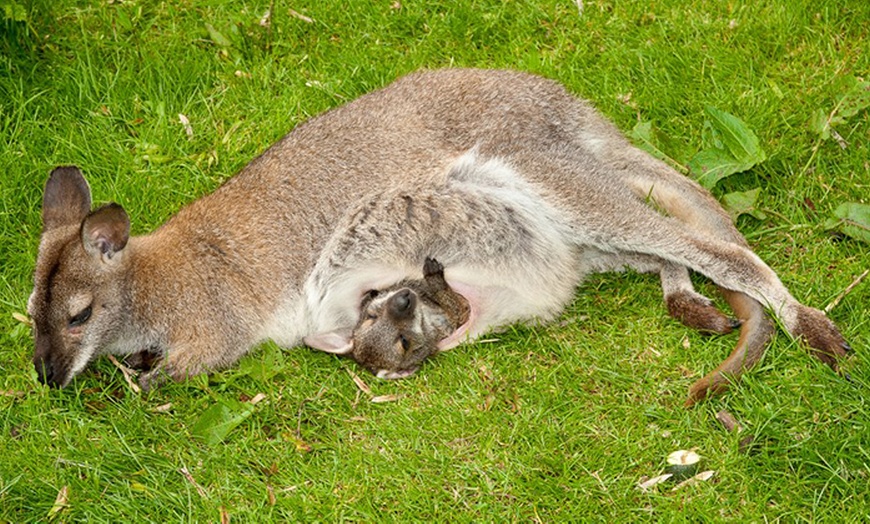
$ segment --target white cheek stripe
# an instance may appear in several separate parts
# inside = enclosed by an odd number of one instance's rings
[[[65,386],[87,366],[95,352],[93,347],[83,345],[74,359],[66,377],[61,385]]]

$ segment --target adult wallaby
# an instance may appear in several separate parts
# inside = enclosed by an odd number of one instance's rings
[[[800,304],[753,252],[714,199],[698,185],[628,143],[613,125],[553,81],[513,71],[447,69],[416,73],[300,125],[213,193],[195,201],[150,235],[129,238],[129,218],[115,203],[91,211],[90,190],[77,168],[56,168],[46,184],[43,206],[43,228],[29,309],[35,325],[35,364],[41,381],[63,387],[99,353],[131,354],[146,350],[163,358],[139,380],[148,388],[166,377],[177,379],[231,365],[260,340],[271,339],[287,347],[349,331],[357,322],[362,295],[408,278],[419,278],[424,259],[431,255],[444,264],[451,286],[468,300],[471,318],[449,344],[520,319],[553,317],[567,302],[585,273],[627,265],[659,271],[670,312],[690,325],[721,332],[731,329],[730,321],[691,288],[688,267],[718,283],[742,324],[740,341],[726,363],[693,387],[697,399],[758,359],[773,330],[762,306],[770,307],[792,336],[805,339],[818,357],[833,367],[848,347],[833,323],[820,311]]]

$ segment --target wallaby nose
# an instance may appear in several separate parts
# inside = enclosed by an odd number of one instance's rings
[[[404,319],[410,317],[413,313],[416,306],[417,298],[416,293],[410,289],[406,288],[403,288],[390,298],[388,306],[389,313],[396,319]]]
[[[50,362],[43,358],[35,358],[33,362],[37,374],[37,378],[40,384],[57,387],[60,384],[55,380],[54,375],[53,367]]]

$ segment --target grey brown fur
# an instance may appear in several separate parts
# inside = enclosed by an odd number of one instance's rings
[[[615,127],[553,81],[512,71],[448,69],[413,74],[297,127],[212,194],[195,201],[151,234],[130,238],[128,217],[118,205],[90,211],[90,191],[76,168],[58,168],[47,181],[43,206],[43,228],[29,310],[35,321],[35,362],[41,381],[64,386],[100,353],[128,355],[148,350],[163,358],[140,381],[148,388],[166,377],[178,379],[232,365],[255,344],[268,338],[290,348],[307,338],[316,346],[325,334],[348,333],[357,322],[364,293],[419,276],[424,258],[431,255],[444,264],[446,281],[469,302],[470,320],[443,348],[506,324],[531,318],[548,319],[560,312],[585,274],[627,266],[660,273],[667,303],[689,304],[704,314],[684,316],[684,320],[717,331],[728,331],[728,321],[691,287],[689,269],[700,272],[728,291],[726,297],[742,323],[740,343],[727,361],[691,393],[698,400],[756,361],[773,331],[763,307],[777,315],[790,334],[810,342],[816,355],[833,366],[848,346],[826,315],[795,300],[770,268],[753,253],[717,202],[701,187],[628,143]]]

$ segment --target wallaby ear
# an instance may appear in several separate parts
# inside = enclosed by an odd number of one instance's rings
[[[353,350],[353,344],[350,338],[350,333],[344,333],[337,331],[332,332],[321,333],[304,337],[304,343],[310,347],[316,349],[326,352],[339,355],[347,355]]]
[[[83,220],[81,234],[84,248],[91,256],[98,257],[104,262],[111,260],[113,256],[125,247],[129,238],[130,222],[127,214],[120,205],[112,203],[103,206],[94,211]]]
[[[91,207],[91,200],[90,189],[79,169],[73,166],[62,166],[54,169],[50,175],[45,187],[42,214],[44,231],[67,225],[79,225],[89,212]]]

